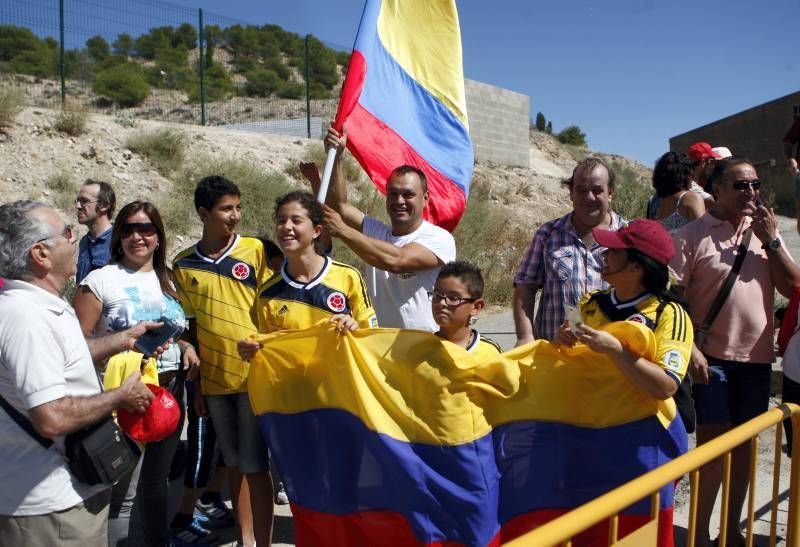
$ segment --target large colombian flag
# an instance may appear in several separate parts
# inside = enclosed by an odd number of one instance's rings
[[[464,211],[473,169],[473,152],[468,126],[463,74],[459,24],[454,0],[367,0],[345,80],[334,126],[340,130],[344,124],[348,132],[348,148],[380,190],[385,193],[387,178],[394,168],[406,164],[415,166],[426,174],[430,198],[425,218],[452,232]]]
[[[389,329],[365,329],[339,337],[326,324],[302,331],[285,331],[261,337],[263,348],[252,361],[249,378],[249,397],[280,470],[293,508],[297,545],[499,545],[666,462],[686,451],[686,433],[672,401],[656,401],[635,388],[608,359],[581,346],[562,352],[548,342],[537,342],[504,354],[489,362],[480,362],[463,349],[426,332]],[[656,344],[651,330],[630,321],[607,326],[634,353],[651,357]],[[661,546],[672,545],[672,484],[662,488],[659,539]],[[646,500],[627,509],[620,519],[621,537],[647,520],[650,508]],[[605,544],[608,532],[603,524],[582,535],[573,545]]]

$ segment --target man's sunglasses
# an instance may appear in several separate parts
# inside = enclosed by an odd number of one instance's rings
[[[136,232],[143,237],[151,237],[157,233],[156,227],[151,223],[126,223],[121,226],[120,234],[123,239],[130,237]]]
[[[740,191],[746,190],[749,187],[756,191],[760,189],[761,185],[761,181],[756,179],[752,181],[743,180],[739,180],[733,181],[732,186],[735,190]]]

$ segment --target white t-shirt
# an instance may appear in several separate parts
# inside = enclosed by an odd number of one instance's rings
[[[184,313],[178,301],[163,293],[155,271],[139,272],[127,268],[121,264],[115,263],[93,271],[81,282],[81,286],[87,286],[102,304],[102,312],[94,331],[94,336],[101,336],[128,329],[141,321],[156,321],[163,316],[185,326],[186,321]],[[180,359],[180,350],[177,344],[173,344],[158,359],[159,372],[177,369]]]
[[[379,326],[423,330],[434,332],[439,329],[433,318],[431,305],[427,292],[433,289],[440,267],[414,272],[395,274],[367,265],[366,283],[375,308]],[[391,232],[391,227],[371,217],[365,216],[363,220],[362,231],[366,236],[388,242],[398,247],[402,247],[411,243],[417,243],[429,249],[444,264],[455,260],[456,253],[455,242],[451,234],[445,230],[426,221],[415,231],[410,234],[402,236],[394,236]]]
[[[63,299],[26,282],[6,280],[4,289],[0,290],[0,394],[15,408],[27,416],[27,410],[68,396],[92,396],[101,392],[99,381],[87,346],[74,311]],[[64,448],[63,437],[57,437],[47,450],[16,424],[4,411],[0,411],[0,514],[21,516],[47,514],[71,508],[108,487],[102,486],[88,486],[72,478],[62,455]]]

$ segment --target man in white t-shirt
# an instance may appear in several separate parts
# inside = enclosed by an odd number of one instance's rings
[[[340,159],[347,137],[330,128],[326,139],[326,147],[337,148],[336,160],[326,201],[325,214],[325,225],[331,236],[340,239],[368,264],[366,280],[380,326],[424,330],[435,332],[438,328],[432,317],[431,304],[427,293],[432,290],[440,267],[456,258],[455,241],[449,232],[424,220],[421,216],[429,198],[424,172],[414,167],[406,165],[396,168],[389,177],[386,188],[386,207],[392,226],[366,215],[348,202],[346,184],[340,169]]]
[[[101,545],[107,543],[108,487],[83,484],[71,475],[63,455],[65,435],[99,421],[119,407],[143,413],[153,397],[136,372],[117,389],[102,392],[93,361],[126,348],[152,324],[145,321],[136,331],[130,330],[104,338],[90,349],[84,339],[74,310],[61,296],[66,281],[75,274],[75,239],[71,227],[63,222],[53,209],[32,201],[19,201],[0,206],[0,276],[6,279],[0,294],[0,395],[13,407],[27,418],[42,436],[53,439],[54,444],[47,450],[17,424],[4,410],[0,410],[0,514],[0,545]]]

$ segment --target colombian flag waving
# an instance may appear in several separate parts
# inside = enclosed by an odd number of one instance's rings
[[[454,229],[464,211],[473,169],[473,150],[469,134],[464,86],[459,24],[454,0],[367,0],[343,88],[334,126],[340,130],[345,123],[348,134],[347,146],[377,187],[385,193],[387,178],[394,168],[407,164],[421,169],[426,175],[430,198],[426,213],[426,219],[450,231]]]
[[[632,385],[610,359],[581,345],[562,351],[542,340],[482,362],[462,348],[423,331],[363,329],[339,337],[327,324],[303,331],[283,331],[258,338],[264,345],[251,363],[248,385],[250,400],[280,470],[294,514],[297,544],[320,546],[387,546],[500,545],[669,461],[687,450],[687,436],[672,400],[658,402]],[[630,321],[605,326],[634,353],[652,358],[656,342],[651,330]],[[673,485],[669,484],[660,491],[659,546],[671,546]],[[648,499],[624,510],[619,522],[620,537],[645,524],[651,512]],[[572,545],[606,544],[607,529],[605,523],[576,538]]]

